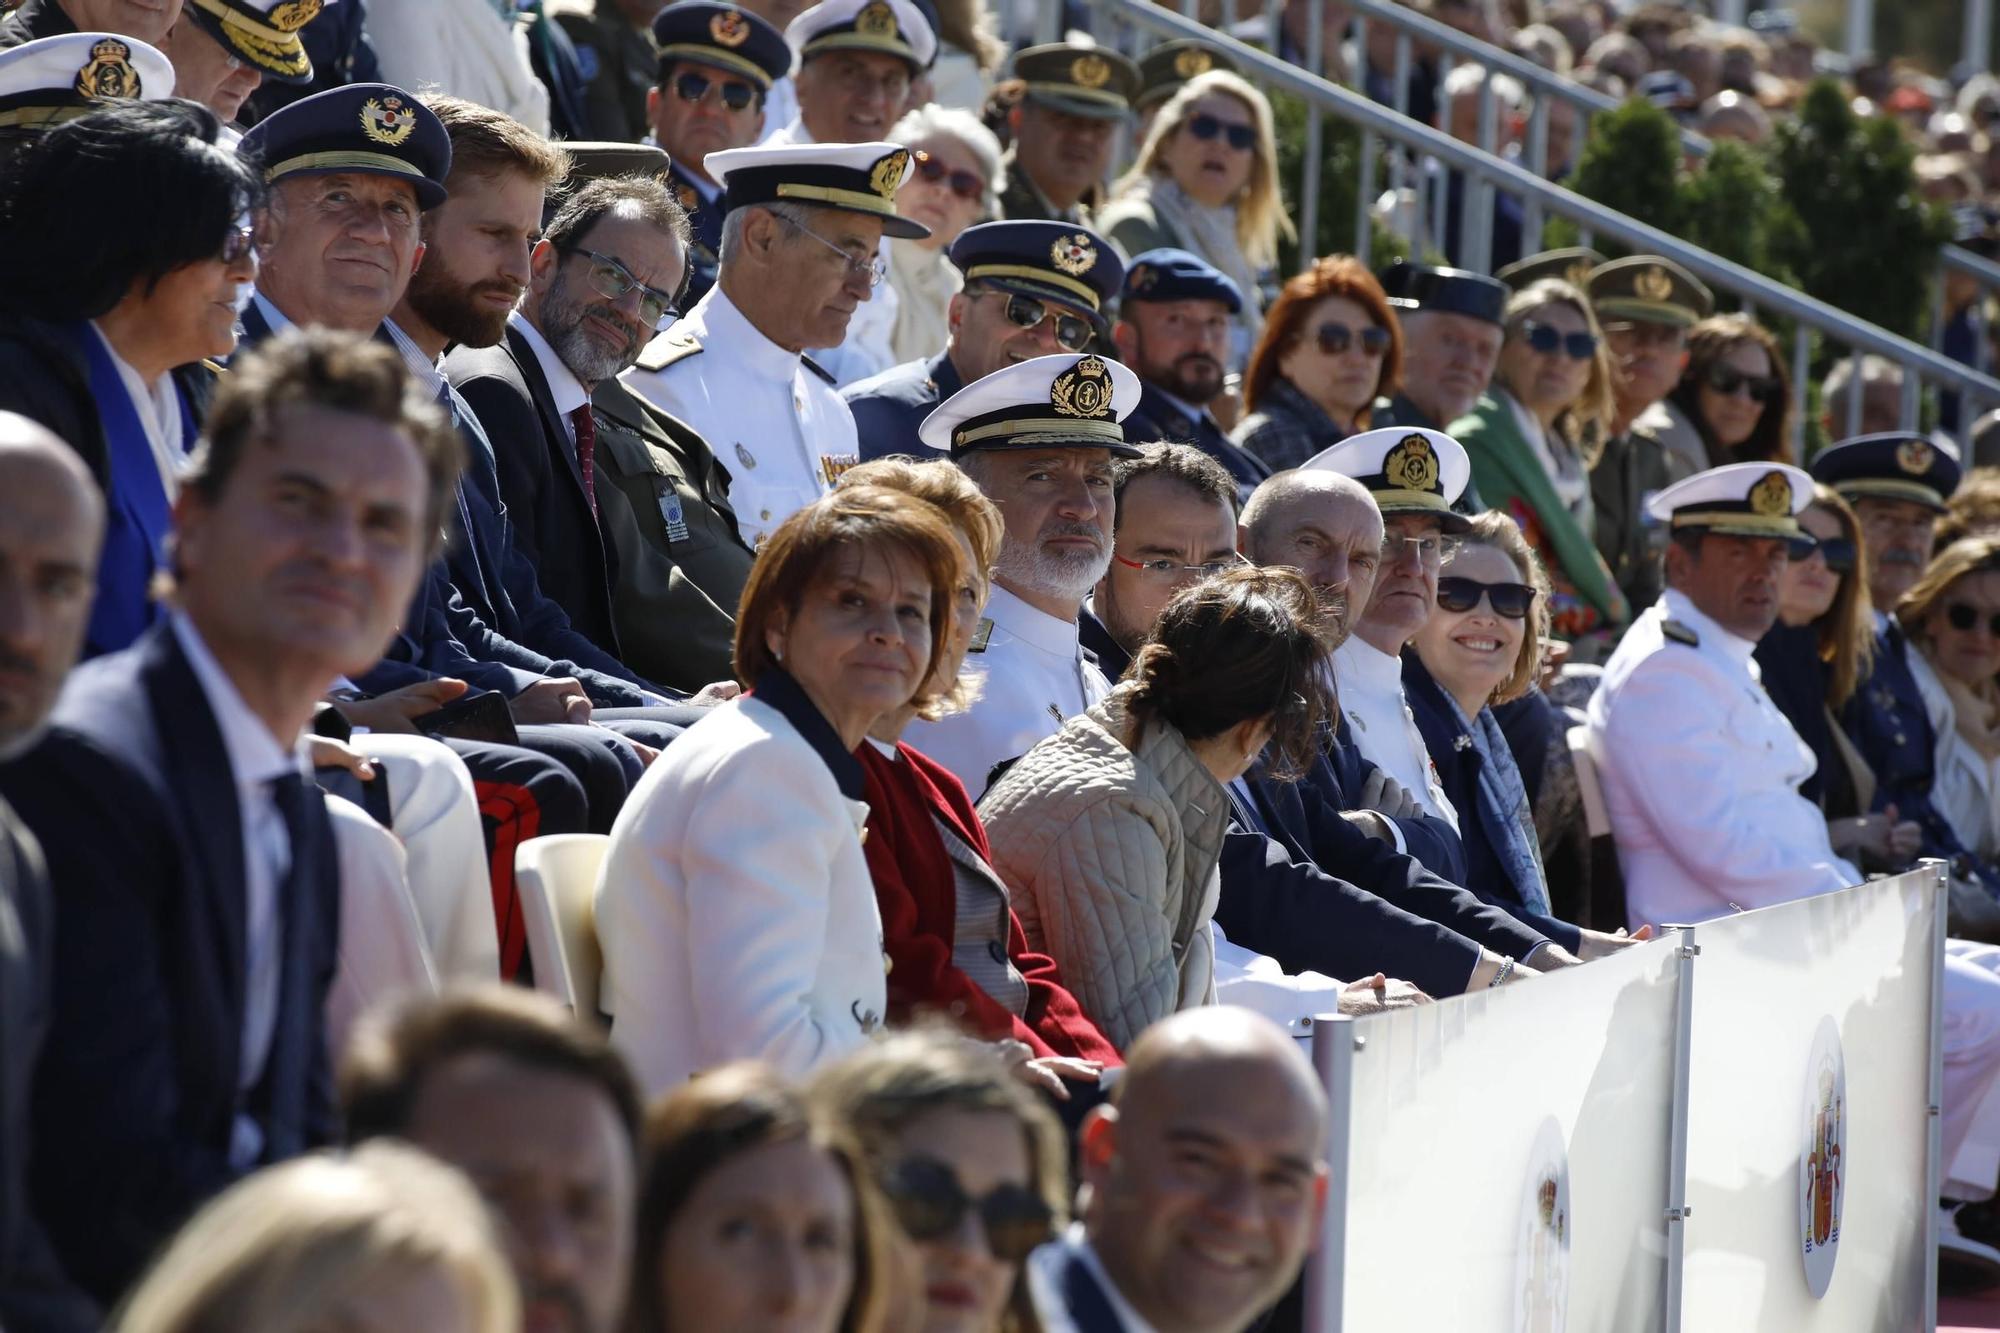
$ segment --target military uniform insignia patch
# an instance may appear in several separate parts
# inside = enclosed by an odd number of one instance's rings
[[[1404,490],[1427,492],[1439,490],[1440,468],[1436,454],[1429,440],[1420,434],[1410,434],[1396,444],[1384,461],[1384,476],[1391,485]]]
[[[1652,265],[1640,271],[1633,280],[1635,294],[1647,301],[1666,301],[1673,295],[1673,281],[1664,269],[1657,265]]]
[[[1112,415],[1113,384],[1104,362],[1095,356],[1085,358],[1055,377],[1050,389],[1050,403],[1059,416],[1086,419],[1101,419]]]
[[[100,100],[140,97],[142,90],[142,80],[130,61],[132,52],[129,43],[112,38],[107,38],[92,45],[89,61],[78,73],[74,83],[75,90],[87,99]]]
[[[1213,66],[1213,59],[1210,53],[1197,49],[1188,49],[1175,56],[1173,68],[1175,75],[1184,80],[1193,78],[1210,70]]]
[[[1097,253],[1088,236],[1083,234],[1058,239],[1053,245],[1051,251],[1051,261],[1058,270],[1070,276],[1079,276],[1089,271],[1097,261]]]
[[[1766,517],[1786,517],[1792,513],[1793,498],[1791,482],[1782,472],[1772,471],[1756,483],[1750,493],[1749,500],[1753,513]]]
[[[1111,77],[1112,67],[1103,57],[1095,54],[1086,54],[1075,59],[1070,66],[1071,81],[1082,88],[1097,89],[1106,84]]]
[[[871,37],[892,37],[898,32],[895,17],[890,5],[878,1],[865,6],[854,19],[854,31],[858,34]]]
[[[747,41],[751,34],[750,26],[740,14],[732,12],[720,12],[710,19],[709,30],[711,38],[720,46],[732,49],[739,47]]]
[[[910,155],[907,149],[899,149],[878,160],[871,169],[869,181],[872,190],[884,198],[892,198],[907,174]]]
[[[1934,448],[1924,440],[1912,438],[1901,443],[1896,449],[1896,460],[1901,470],[1914,475],[1921,475],[1928,472],[1933,462]]]
[[[379,100],[371,98],[363,104],[360,114],[363,131],[370,140],[389,146],[399,146],[409,138],[416,128],[417,118],[413,108],[399,97],[391,96]]]

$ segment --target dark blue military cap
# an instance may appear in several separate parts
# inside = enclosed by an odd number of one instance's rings
[[[768,90],[775,80],[788,76],[793,66],[793,52],[783,33],[765,19],[729,3],[714,3],[709,0],[682,0],[663,9],[653,23],[652,32],[659,51],[659,68],[662,79],[670,66],[681,61],[691,61],[742,75],[760,89]]]
[[[376,173],[404,179],[414,186],[421,208],[433,208],[448,197],[444,184],[452,164],[449,134],[436,115],[406,91],[386,84],[355,84],[335,88],[287,105],[257,124],[244,137],[238,150],[258,163],[268,184],[297,175],[344,173]]]
[[[1122,300],[1126,304],[1133,302],[1167,302],[1187,300],[1215,300],[1224,303],[1232,314],[1240,312],[1243,301],[1241,290],[1230,277],[1190,252],[1172,248],[1157,248],[1134,256],[1126,272]]]
[[[1503,309],[1510,293],[1504,284],[1494,279],[1468,271],[1399,261],[1382,274],[1382,284],[1390,306],[1405,311],[1426,311],[1457,314],[1499,325],[1503,323]]]
[[[1119,288],[1125,269],[1114,247],[1096,233],[1068,224],[1036,220],[986,222],[963,230],[948,250],[949,259],[963,274],[967,285],[984,283],[1063,305],[1102,320],[1104,308]]]
[[[1943,513],[1946,499],[1957,489],[1963,470],[1955,452],[1923,435],[1907,432],[1889,432],[1856,437],[1831,445],[1812,460],[1810,474],[1847,499],[1878,499],[1907,501]]]

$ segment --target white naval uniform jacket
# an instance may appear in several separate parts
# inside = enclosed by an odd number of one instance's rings
[[[1753,643],[1728,632],[1671,589],[1636,621],[1613,654],[1588,709],[1589,736],[1622,866],[1630,923],[1700,922],[1739,908],[1752,909],[1858,884],[1862,876],[1832,850],[1823,813],[1797,789],[1814,770],[1816,760],[1761,684]]]
[[[1018,758],[1039,741],[1056,733],[1066,720],[1107,697],[1111,688],[1092,658],[1081,648],[1078,622],[1052,618],[995,583],[991,591],[984,619],[961,673],[982,678],[979,696],[971,709],[934,722],[914,722],[905,733],[904,741],[952,771],[975,801],[987,790],[989,773],[998,764]]]
[[[621,380],[644,400],[696,429],[728,475],[728,497],[745,541],[754,548],[790,515],[827,493],[833,479],[859,459],[854,416],[835,388],[800,356],[765,338],[727,298],[719,281],[684,317],[651,342]]]
[[[716,708],[661,754],[637,784],[614,824],[596,895],[596,925],[604,956],[603,1007],[613,1020],[612,1039],[629,1060],[649,1100],[680,1085],[695,1073],[738,1059],[757,1058],[797,1077],[863,1046],[886,1012],[885,956],[875,892],[860,840],[869,807],[860,799],[861,767],[788,676],[775,672],[748,695]]]
[[[1442,788],[1438,774],[1409,705],[1403,685],[1401,661],[1353,635],[1334,652],[1333,665],[1338,701],[1349,723],[1351,741],[1359,752],[1415,798],[1425,813],[1446,822],[1455,832],[1459,829],[1459,814]]]

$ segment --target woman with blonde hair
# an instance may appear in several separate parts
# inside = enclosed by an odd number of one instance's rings
[[[1964,538],[1937,554],[1919,582],[1903,596],[1894,615],[1917,652],[1911,655],[1911,664],[1937,739],[1934,802],[1966,848],[1985,862],[2000,854],[2000,682],[2000,537],[1988,535]]]
[[[1276,263],[1279,241],[1295,234],[1281,195],[1271,108],[1264,95],[1240,76],[1225,70],[1210,70],[1186,83],[1157,114],[1132,167],[1113,189],[1113,201],[1098,214],[1096,228],[1131,256],[1162,247],[1194,252],[1231,278],[1244,296],[1244,307],[1235,318],[1229,370],[1241,370],[1260,332],[1262,319],[1261,277]]]
[[[1630,620],[1630,609],[1595,544],[1590,472],[1602,452],[1614,412],[1612,362],[1590,303],[1576,287],[1560,279],[1543,279],[1512,295],[1503,314],[1504,337],[1493,382],[1471,412],[1447,428],[1471,454],[1473,486],[1485,504],[1513,517],[1548,571],[1553,591],[1549,609],[1552,633],[1567,641],[1597,630],[1619,630]]]
[[[208,1204],[183,1228],[113,1321],[116,1333],[223,1333],[228,1329],[260,1333],[316,1333],[334,1327],[346,1333],[517,1333],[520,1315],[515,1281],[486,1206],[459,1172],[408,1146],[375,1141],[340,1157],[316,1154],[248,1176]]]

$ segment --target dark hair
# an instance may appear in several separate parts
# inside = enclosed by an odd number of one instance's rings
[[[261,206],[265,192],[255,167],[217,143],[222,122],[209,109],[194,102],[169,99],[155,102],[120,100],[50,129],[13,161],[0,188],[0,311],[56,322],[98,318],[116,306],[138,282],[149,291],[162,277],[186,265],[217,257],[237,219]]]
[[[314,407],[364,416],[391,425],[409,436],[420,457],[431,490],[422,517],[435,556],[465,461],[464,445],[455,429],[409,373],[396,349],[360,335],[321,328],[287,329],[232,361],[230,373],[220,379],[201,441],[184,476],[184,485],[209,504],[219,502],[246,449],[253,443],[270,443],[285,408]]]
[[[843,1333],[863,1333],[876,1327],[888,1293],[889,1219],[862,1165],[861,1152],[843,1128],[765,1065],[746,1061],[704,1072],[657,1103],[648,1114],[644,1136],[644,1167],[638,1191],[634,1258],[626,1324],[629,1333],[665,1333],[673,1327],[663,1301],[660,1279],[666,1235],[703,1179],[738,1155],[768,1145],[804,1140],[834,1158],[855,1197],[854,1283],[841,1325]]]
[[[1712,466],[1735,461],[1787,461],[1791,456],[1789,429],[1791,387],[1786,358],[1774,335],[1746,314],[1728,313],[1701,320],[1689,330],[1687,341],[1689,359],[1679,382],[1669,394],[1669,400],[1683,411],[1700,435]],[[1734,448],[1724,451],[1701,412],[1698,397],[1710,371],[1731,348],[1744,343],[1755,345],[1766,353],[1778,391],[1764,403],[1750,435]]]
[[[1187,587],[1169,601],[1127,672],[1127,710],[1136,730],[1156,720],[1173,726],[1190,742],[1214,737],[1252,718],[1269,718],[1274,731],[1264,753],[1270,776],[1293,779],[1305,772],[1317,752],[1323,723],[1333,712],[1329,646],[1322,637],[1322,613],[1309,583],[1293,569],[1249,567],[1227,571]]]
[[[1117,459],[1114,464],[1114,533],[1122,522],[1124,495],[1133,482],[1151,477],[1174,481],[1210,500],[1220,501],[1234,514],[1237,508],[1238,493],[1235,481],[1221,465],[1199,449],[1190,445],[1167,443],[1141,445],[1141,457]]]
[[[1399,322],[1378,280],[1358,259],[1344,254],[1319,258],[1312,267],[1288,280],[1265,315],[1262,332],[1249,360],[1242,383],[1245,412],[1255,411],[1260,398],[1280,375],[1279,360],[1309,335],[1304,324],[1313,307],[1326,298],[1340,296],[1364,308],[1374,323],[1388,332],[1390,339],[1375,386],[1375,396],[1391,396],[1399,389],[1403,352],[1403,337]],[[1366,420],[1336,423],[1344,429],[1366,429]],[[1364,405],[1361,416],[1366,416],[1370,408]]]
[[[662,181],[642,174],[591,179],[567,197],[543,231],[543,238],[565,256],[579,248],[590,231],[607,215],[647,223],[675,237],[684,248],[691,244],[692,234],[687,214]]]
[[[636,1151],[642,1113],[640,1093],[626,1063],[600,1032],[578,1020],[556,1001],[537,992],[495,985],[418,1000],[365,1020],[355,1033],[340,1070],[339,1095],[348,1142],[404,1135],[427,1080],[442,1066],[467,1055],[492,1055],[529,1068],[572,1077],[605,1093]]]
[[[795,615],[812,583],[832,569],[836,554],[846,548],[893,547],[907,552],[923,567],[930,581],[931,653],[919,682],[929,682],[949,639],[963,553],[943,513],[937,507],[900,491],[876,485],[840,488],[787,518],[760,546],[739,603],[734,644],[734,666],[738,683],[747,689],[777,663],[764,637],[776,614]]]

